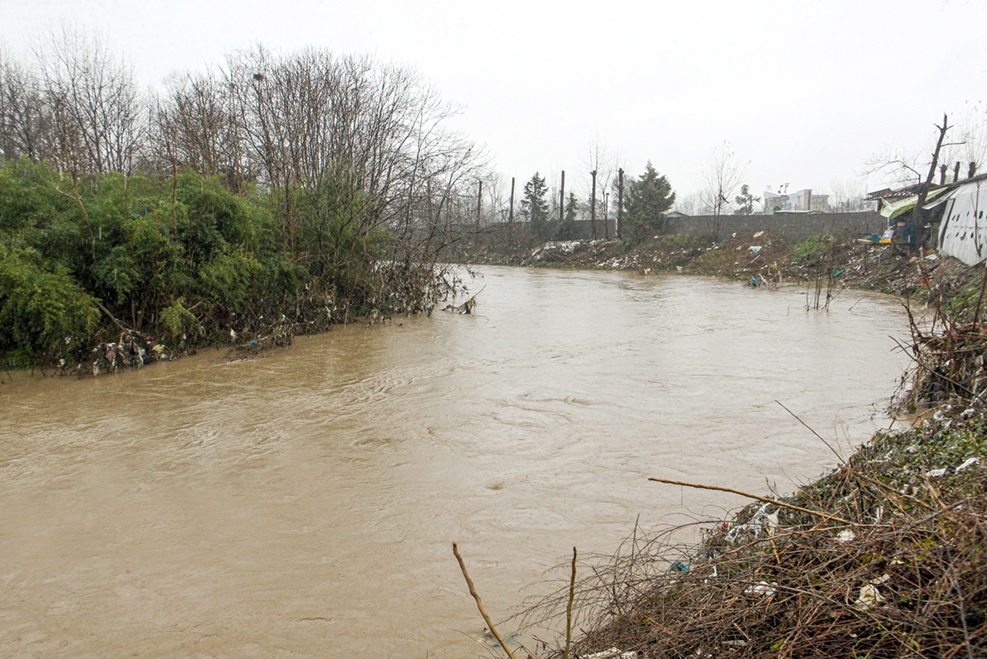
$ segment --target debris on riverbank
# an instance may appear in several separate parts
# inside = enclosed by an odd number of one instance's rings
[[[879,434],[827,476],[782,500],[786,504],[815,511],[809,514],[770,504],[752,504],[728,521],[708,527],[701,545],[691,548],[668,547],[653,538],[633,544],[585,583],[577,598],[594,606],[597,624],[587,628],[581,651],[617,647],[642,657],[867,656],[982,656],[987,649],[987,496],[982,459],[987,450],[986,419],[983,410],[949,408],[917,428]]]
[[[968,291],[980,281],[980,268],[965,265],[956,260],[929,253],[921,257],[907,253],[901,246],[860,241],[854,236],[816,236],[799,243],[793,243],[765,231],[735,233],[718,241],[708,236],[668,234],[659,235],[635,247],[615,240],[549,242],[534,248],[518,248],[507,252],[484,249],[468,250],[457,256],[469,262],[540,267],[567,267],[634,271],[642,274],[677,273],[715,276],[747,282],[754,280],[760,285],[781,283],[812,284],[821,281],[836,287],[872,290],[905,297],[916,296],[924,300],[930,297],[954,296],[960,291]]]

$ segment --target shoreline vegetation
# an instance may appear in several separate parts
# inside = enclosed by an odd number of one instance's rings
[[[372,323],[393,315],[426,312],[457,284],[437,260],[444,244],[438,230],[458,213],[467,190],[487,169],[482,150],[447,124],[460,110],[447,102],[417,73],[363,56],[341,56],[318,48],[280,55],[260,46],[228,54],[224,65],[205,72],[175,72],[160,91],[141,90],[129,67],[97,36],[66,27],[43,38],[36,58],[24,63],[0,52],[0,353],[0,369],[28,368],[91,375],[140,366],[211,346],[224,346],[244,354],[290,343],[293,334],[317,332],[358,318]]]
[[[833,449],[836,465],[829,473],[787,495],[742,493],[712,484],[685,483],[653,477],[656,487],[676,486],[731,491],[754,501],[725,520],[695,520],[700,541],[680,545],[682,526],[635,532],[608,559],[573,560],[558,568],[570,577],[567,584],[510,620],[510,625],[549,625],[556,631],[554,642],[538,640],[538,648],[514,647],[504,653],[514,657],[612,659],[656,657],[978,657],[987,654],[987,457],[987,324],[987,282],[982,265],[970,267],[934,254],[916,256],[891,245],[875,245],[854,239],[822,236],[794,245],[767,235],[735,235],[723,241],[681,236],[659,236],[632,249],[613,241],[558,242],[523,250],[476,249],[470,262],[716,275],[762,286],[785,282],[806,286],[806,312],[827,312],[829,302],[844,286],[899,295],[909,312],[911,335],[900,344],[913,358],[890,409],[900,420],[864,441],[847,457]],[[810,428],[819,441],[830,443]]]
[[[337,219],[323,232],[280,221],[271,206],[282,203],[278,194],[256,190],[240,196],[225,189],[219,180],[188,171],[169,178],[107,174],[79,183],[77,200],[63,195],[64,176],[45,165],[11,160],[0,169],[0,364],[5,368],[31,368],[83,375],[97,375],[179,357],[207,346],[227,347],[238,357],[290,344],[294,335],[325,331],[335,324],[359,319],[375,322],[394,315],[425,312],[459,285],[455,275],[435,261],[440,251],[412,240],[403,240],[376,224],[360,224],[365,209],[352,208],[354,217]]]

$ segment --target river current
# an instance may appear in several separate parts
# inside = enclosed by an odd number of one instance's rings
[[[648,476],[714,484],[758,493],[790,491],[836,463],[834,453],[777,403],[782,403],[844,455],[887,422],[885,408],[907,361],[893,339],[907,337],[906,315],[894,299],[843,291],[825,311],[807,311],[804,288],[751,289],[736,283],[686,277],[484,267],[468,287],[478,293],[475,313],[399,319],[387,325],[349,325],[251,360],[230,361],[223,350],[96,379],[0,377],[0,656],[446,657],[492,656],[481,621],[450,548],[456,541],[491,615],[501,621],[525,600],[558,587],[545,572],[572,554],[612,551],[633,529],[719,516],[748,502],[736,496],[651,483]]]

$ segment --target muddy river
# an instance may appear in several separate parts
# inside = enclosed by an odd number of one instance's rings
[[[719,516],[746,502],[734,496],[649,483],[649,475],[765,492],[769,483],[785,493],[835,462],[832,452],[775,402],[780,401],[844,453],[886,421],[884,409],[907,360],[891,339],[908,335],[901,305],[887,298],[844,291],[827,312],[807,311],[804,288],[757,289],[705,279],[488,267],[471,288],[480,292],[475,316],[440,313],[386,325],[344,327],[252,361],[227,361],[224,350],[93,380],[0,377],[0,656],[438,657],[491,656],[477,612],[450,548],[457,541],[487,608],[496,619],[506,618],[521,601],[555,589],[549,568],[567,560],[574,545],[584,554],[610,551],[634,528]]]

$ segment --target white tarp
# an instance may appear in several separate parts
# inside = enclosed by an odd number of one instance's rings
[[[945,255],[952,256],[969,265],[973,265],[984,261],[987,256],[987,219],[984,212],[987,208],[987,180],[976,180],[959,186],[947,201],[940,227],[938,244],[940,252]]]

